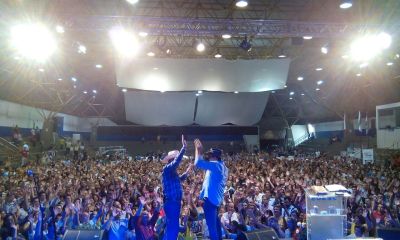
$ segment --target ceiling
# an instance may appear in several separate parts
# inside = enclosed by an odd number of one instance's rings
[[[81,116],[102,116],[110,118],[118,123],[126,123],[122,89],[116,85],[113,48],[108,35],[110,28],[119,25],[137,32],[144,31],[149,35],[143,38],[138,37],[143,45],[140,57],[146,57],[147,52],[152,51],[156,58],[213,58],[218,51],[224,59],[269,59],[284,55],[292,59],[286,88],[272,92],[260,124],[267,128],[279,128],[296,123],[301,123],[340,119],[345,111],[349,116],[363,110],[372,116],[376,105],[400,100],[400,61],[394,57],[400,50],[397,39],[399,35],[400,0],[355,0],[352,8],[344,10],[339,8],[339,0],[251,0],[247,8],[239,9],[232,0],[202,1],[178,0],[142,0],[132,6],[124,0],[57,0],[37,1],[7,0],[0,3],[1,17],[0,30],[0,98],[15,102]],[[19,59],[8,47],[9,27],[24,19],[41,21],[53,28],[57,25],[64,26],[64,34],[57,34],[60,52],[45,64],[37,64]],[[382,29],[392,34],[393,40],[391,48],[364,68],[342,57],[355,34],[371,30]],[[238,47],[246,36],[253,46],[250,52]],[[206,45],[206,50],[199,54],[194,46],[200,41]],[[83,45],[88,49],[86,54],[77,53],[78,45]],[[329,44],[328,55],[321,54],[320,47]],[[313,40],[302,40],[303,35],[313,35]],[[226,32],[233,36],[226,40],[220,36]],[[388,61],[393,62],[392,66],[385,65]],[[103,68],[96,68],[95,64],[101,64]],[[304,77],[302,81],[296,80],[300,76]],[[315,71],[320,66],[323,71]],[[70,81],[73,76],[77,82]],[[317,86],[319,80],[324,82]]]

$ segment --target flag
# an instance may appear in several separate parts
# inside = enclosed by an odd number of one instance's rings
[[[358,117],[358,129],[361,133],[362,130],[361,121],[361,113],[359,110]]]
[[[346,130],[346,113],[344,113],[343,122],[343,129]]]

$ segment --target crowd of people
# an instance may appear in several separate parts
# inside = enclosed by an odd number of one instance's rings
[[[17,169],[1,168],[1,231],[1,239],[61,239],[67,229],[93,229],[104,230],[105,239],[135,239],[142,240],[163,239],[166,222],[162,184],[162,174],[164,165],[158,157],[142,161],[122,159],[110,162],[101,157],[89,156],[87,160],[59,159],[46,165],[31,162]],[[325,156],[313,157],[294,157],[294,159],[276,158],[272,155],[261,152],[257,154],[244,153],[231,155],[223,155],[222,159],[229,170],[229,174],[218,216],[223,237],[230,239],[241,239],[243,232],[272,227],[280,238],[306,239],[307,229],[305,198],[305,188],[314,185],[341,184],[352,190],[352,195],[347,202],[348,234],[359,236],[375,236],[377,228],[384,227],[400,228],[400,172],[398,168],[389,168],[374,164],[363,165],[360,160],[341,158],[332,159]],[[181,213],[179,217],[179,238],[184,239],[208,238],[209,234],[204,214],[204,201],[199,199],[204,173],[195,167],[188,166],[194,162],[191,156],[183,158],[177,173],[187,173],[182,183],[182,198]]]

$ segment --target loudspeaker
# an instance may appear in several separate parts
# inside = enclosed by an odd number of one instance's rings
[[[248,232],[243,232],[243,234],[240,239],[247,240],[279,240],[279,238],[275,231],[271,228],[263,228],[265,229],[256,230]],[[238,238],[239,240],[239,235]]]
[[[102,240],[103,238],[103,230],[67,230],[64,235],[62,239],[65,240],[82,240],[87,239]]]

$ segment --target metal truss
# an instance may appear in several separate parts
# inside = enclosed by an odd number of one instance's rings
[[[145,31],[150,35],[163,36],[186,36],[209,37],[220,36],[227,33],[236,36],[245,36],[243,35],[256,36],[262,38],[272,38],[295,37],[312,36],[316,38],[335,38],[347,36],[350,33],[363,31],[368,27],[379,27],[376,25],[356,24],[323,22],[312,22],[279,20],[265,20],[243,19],[222,19],[200,18],[181,18],[134,16],[130,17],[124,16],[81,16],[68,19],[68,26],[74,30],[91,31],[89,30],[103,31],[107,31],[116,26],[128,26],[133,29]]]

